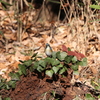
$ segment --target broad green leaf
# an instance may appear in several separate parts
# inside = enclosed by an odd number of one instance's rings
[[[64,67],[63,68],[59,70],[59,74],[64,74],[62,73],[66,72],[67,69]]]
[[[11,80],[17,81],[21,79],[19,77],[21,76],[17,73],[10,72],[9,75],[11,78]]]
[[[79,75],[79,71],[77,70],[78,71],[73,71],[74,76],[75,75]]]
[[[34,70],[34,66],[33,64],[30,68],[29,66],[29,69],[32,73]]]
[[[58,72],[59,69],[60,68],[55,66],[53,67],[52,68],[55,74]]]
[[[55,67],[59,68],[62,68],[63,66],[64,65],[60,64]]]
[[[10,88],[8,84],[5,84],[5,87],[8,91]]]
[[[33,61],[31,59],[26,61],[23,63],[25,66],[30,66],[31,65]]]
[[[40,60],[39,63],[39,65],[45,68],[46,67],[46,63],[45,60]]]
[[[56,53],[58,52],[53,51],[52,56],[52,58],[56,59]]]
[[[56,54],[57,58],[61,57],[60,56],[60,52],[59,50]]]
[[[57,60],[52,58],[51,63],[52,67],[53,66],[60,64],[60,61]]]
[[[26,66],[22,64],[19,64],[19,71],[18,71],[20,75],[24,74],[25,76],[27,74],[26,70]]]
[[[81,61],[78,60],[76,63],[78,66],[81,65]]]
[[[50,64],[53,60],[53,58],[47,57],[43,60],[45,60],[45,63]]]
[[[89,94],[86,94],[85,96],[86,100],[95,100],[95,98],[91,96],[93,95]]]
[[[77,61],[77,57],[75,55],[72,59],[72,63],[76,63]]]
[[[50,76],[51,78],[54,73],[54,71],[52,70],[46,70],[46,75]]]
[[[34,69],[37,69],[39,65],[39,61],[36,61],[36,63],[35,61],[33,65]]]
[[[52,66],[57,65],[61,62],[57,60],[56,59],[47,57],[47,58],[44,59],[46,64],[51,64]]]
[[[16,84],[16,81],[10,80],[10,82],[9,80],[7,84],[12,88],[15,88]]]
[[[87,62],[87,58],[83,58],[82,61]]]
[[[64,60],[67,55],[67,53],[65,52],[57,52],[56,54],[57,58],[61,61]]]
[[[71,68],[75,71],[79,70],[78,69],[78,65],[71,65]]]
[[[41,72],[45,69],[40,66],[38,66],[37,69],[40,73]]]
[[[68,63],[70,63],[72,60],[73,56],[66,56],[65,58],[65,62]]]
[[[90,8],[99,9],[100,9],[100,5],[90,5]]]
[[[83,58],[82,61],[79,62],[79,65],[83,66],[87,66],[87,58]]]

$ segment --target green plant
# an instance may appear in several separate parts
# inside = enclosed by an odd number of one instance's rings
[[[86,94],[85,96],[86,100],[95,100],[95,98],[90,94]]]
[[[20,60],[21,64],[19,64],[19,67],[18,72],[14,73],[16,72],[10,72],[9,75],[11,78],[11,80],[7,82],[6,83],[6,79],[0,78],[0,89],[6,89],[15,88],[16,84],[17,83],[15,82],[20,80],[20,76],[23,75],[27,76],[25,75],[27,75],[27,70],[30,70],[31,72],[35,71],[33,72],[44,73],[44,74],[49,76],[52,77],[54,75],[64,75],[64,73],[66,73],[68,68],[70,68],[76,73],[78,71],[78,67],[79,65],[84,66],[86,66],[87,62],[87,59],[85,57],[80,60],[77,59],[77,56],[71,55],[69,55],[65,52],[57,51],[59,52],[54,52],[52,53],[52,57],[47,57],[43,59],[38,60],[37,57],[37,53],[36,53],[31,57],[32,58],[26,61],[21,61]],[[70,50],[69,48],[68,50]]]
[[[91,84],[95,89],[100,90],[100,83],[98,83],[93,80],[91,80]]]
[[[5,10],[6,8],[7,10],[7,6],[12,6],[12,5],[4,1],[0,0],[1,3]]]
[[[100,5],[90,5],[90,8],[96,9],[100,9]]]
[[[59,52],[54,52],[52,53],[52,57],[48,57],[39,59],[38,60],[37,53],[34,54],[31,58],[31,59],[25,61],[21,61],[20,60],[21,64],[19,64],[19,67],[18,72],[10,72],[9,75],[11,78],[11,80],[10,81],[6,81],[6,79],[2,79],[4,78],[0,77],[0,90],[3,89],[8,89],[8,90],[12,88],[15,88],[16,84],[16,82],[20,80],[20,76],[24,75],[25,76],[27,75],[29,71],[37,73],[39,76],[41,73],[41,76],[43,72],[44,73],[42,77],[45,77],[47,74],[48,76],[53,78],[53,76],[60,75],[65,76],[65,72],[66,73],[68,68],[71,68],[74,72],[78,72],[78,67],[79,65],[84,66],[86,66],[87,62],[87,60],[84,56],[82,59],[78,59],[77,54],[75,57],[74,53],[71,54],[67,52],[63,51],[57,51]],[[69,51],[71,50],[69,49],[68,49]],[[8,98],[7,100],[9,100]],[[76,52],[75,53],[76,55]]]
[[[38,61],[34,64],[34,68],[40,72],[45,71],[45,74],[51,77],[54,75],[52,74],[62,74],[62,75],[66,72],[68,67],[72,68],[74,71],[78,71],[78,67],[79,65],[84,66],[86,63],[86,58],[83,58],[81,61],[77,60],[78,59],[74,56],[70,56],[66,54],[68,53],[64,52],[59,52],[61,51],[57,52],[53,52],[52,57],[53,58],[48,58],[48,57],[39,61]]]

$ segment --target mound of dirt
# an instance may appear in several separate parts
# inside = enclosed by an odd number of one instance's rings
[[[27,76],[21,76],[20,82],[19,80],[16,84],[16,88],[15,89],[5,90],[1,90],[0,93],[3,98],[8,97],[12,98],[10,99],[13,100],[44,100],[42,99],[46,100],[49,100],[50,98],[54,99],[52,98],[56,99],[61,100],[73,100],[71,99],[75,97],[75,93],[72,91],[72,87],[70,83],[71,79],[71,72],[70,70],[68,74],[67,72],[67,77],[61,78],[61,76],[56,77],[57,79],[58,80],[54,79],[53,79],[47,76],[44,78],[43,79],[39,78],[39,76],[35,73],[28,74]]]

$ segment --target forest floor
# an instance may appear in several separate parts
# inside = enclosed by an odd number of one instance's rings
[[[35,12],[32,12],[31,14],[27,12],[20,16],[19,20],[21,20],[23,24],[23,25],[19,24],[15,18],[14,17],[14,12],[12,11],[8,11],[0,10],[0,75],[8,80],[10,80],[8,73],[12,71],[17,71],[18,69],[19,60],[23,60],[22,61],[30,59],[33,54],[37,52],[39,57],[45,58],[46,56],[44,52],[46,42],[47,43],[49,43],[53,49],[53,51],[61,51],[63,43],[66,47],[70,47],[72,51],[75,51],[80,52],[85,55],[88,61],[88,65],[83,67],[79,67],[79,75],[72,76],[72,71],[70,68],[68,71],[68,75],[64,78],[60,79],[59,77],[57,81],[55,81],[51,79],[47,76],[43,79],[38,78],[38,75],[34,72],[25,76],[21,76],[21,77],[20,81],[18,81],[15,89],[5,90],[0,90],[0,94],[3,98],[5,97],[9,97],[13,100],[77,100],[85,100],[85,94],[89,93],[91,94],[98,100],[96,96],[97,96],[96,90],[94,90],[95,86],[98,86],[98,90],[100,90],[100,22],[96,21],[84,23],[84,20],[80,18],[76,19],[73,18],[69,23],[65,23],[65,24],[59,22],[55,22],[53,25],[53,29],[52,27],[51,29],[52,23],[46,21],[45,24],[40,22],[39,22],[35,24],[33,23],[33,19],[35,15]],[[93,81],[94,85],[90,83]],[[20,31],[19,33],[17,32]]]

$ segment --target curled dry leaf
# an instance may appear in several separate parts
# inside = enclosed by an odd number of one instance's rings
[[[85,57],[82,53],[78,53],[77,51],[68,51],[68,48],[64,45],[62,45],[62,51],[66,52],[67,54],[72,56],[76,56],[78,60],[80,60]]]

